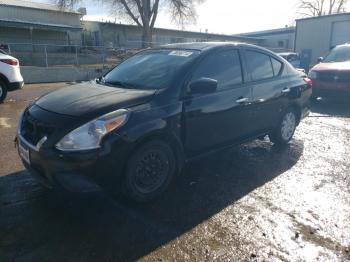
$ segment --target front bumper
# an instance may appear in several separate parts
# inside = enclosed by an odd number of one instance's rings
[[[118,183],[124,164],[126,160],[126,156],[130,146],[120,140],[113,143],[117,146],[118,150],[110,150],[102,149],[92,150],[85,152],[64,153],[55,149],[45,148],[38,149],[32,146],[28,146],[28,142],[20,135],[17,139],[17,147],[25,148],[28,152],[29,162],[19,154],[24,166],[34,178],[44,186],[48,188],[53,188],[59,184],[68,190],[74,192],[92,192],[97,191],[113,182]]]
[[[322,89],[314,88],[313,91],[313,96],[316,97],[330,98],[339,99],[350,99],[350,88],[349,91],[348,91],[333,89]]]
[[[317,80],[313,80],[313,96],[315,97],[336,98],[344,98],[349,99],[350,97],[350,83],[339,83],[335,82],[331,83],[324,82]]]
[[[21,82],[17,82],[9,83],[8,87],[8,91],[13,91],[18,89],[22,89],[24,85],[24,83],[22,80]]]

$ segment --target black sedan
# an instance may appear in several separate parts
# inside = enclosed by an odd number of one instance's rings
[[[237,43],[190,43],[170,45],[140,52],[119,65],[98,80],[64,88],[43,96],[25,109],[18,124],[17,140],[19,154],[26,168],[44,185],[51,188],[59,183],[71,191],[93,191],[105,186],[117,190],[121,190],[132,199],[142,202],[152,200],[164,191],[172,180],[181,170],[184,164],[195,157],[267,135],[273,143],[286,144],[292,139],[295,130],[301,119],[308,114],[310,96],[312,92],[310,80],[303,74],[297,71],[286,61],[268,50],[252,45]]]

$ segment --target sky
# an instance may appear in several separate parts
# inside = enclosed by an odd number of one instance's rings
[[[243,0],[239,1],[235,0],[207,0],[197,7],[198,18],[196,24],[186,26],[184,29],[194,31],[204,31],[208,30],[209,33],[228,34],[234,34],[279,28],[294,25],[295,19],[299,17],[297,10],[298,0]],[[114,21],[124,23],[131,23],[128,21],[124,21],[117,17],[111,17],[110,12],[107,5],[97,4],[92,0],[85,0],[81,5],[87,8],[87,16],[84,17],[84,20],[92,20],[99,21],[103,20]],[[156,23],[156,27],[178,29],[182,29],[182,27],[172,22],[165,10],[160,13]],[[30,0],[36,2],[46,2],[50,3],[51,0]]]

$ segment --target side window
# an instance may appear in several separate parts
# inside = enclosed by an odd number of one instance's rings
[[[194,80],[205,77],[214,79],[218,81],[218,90],[222,90],[231,88],[237,85],[242,83],[242,72],[240,60],[239,55],[237,50],[228,50],[212,54],[202,60],[195,71],[191,79]]]
[[[282,69],[282,63],[279,61],[271,57],[271,60],[273,68],[274,74],[275,76],[279,75]]]
[[[246,58],[247,62],[252,78],[253,81],[261,80],[273,77],[274,75],[271,61],[269,56],[262,53],[257,52],[253,51],[246,51]]]

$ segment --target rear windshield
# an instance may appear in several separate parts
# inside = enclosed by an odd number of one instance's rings
[[[340,46],[336,47],[325,57],[324,62],[341,62],[350,61],[350,45],[348,46]]]
[[[110,85],[122,86],[126,88],[141,89],[160,89],[167,88],[173,80],[175,75],[181,67],[199,55],[199,51],[193,50],[174,50],[165,49],[161,50],[150,50],[144,51],[128,59],[115,68],[104,77],[103,82]]]

